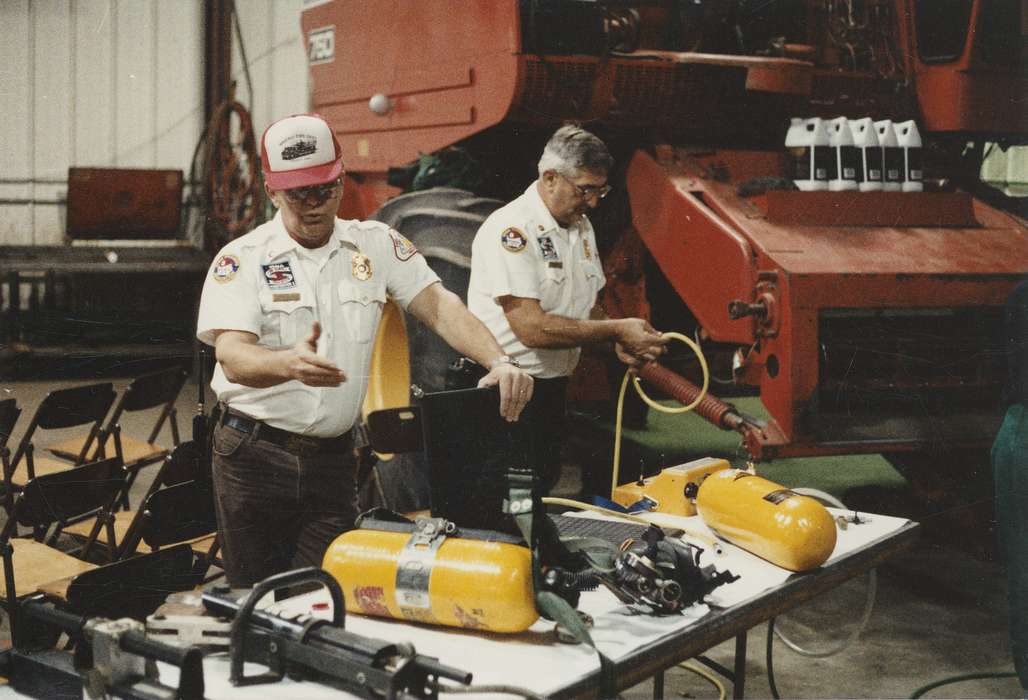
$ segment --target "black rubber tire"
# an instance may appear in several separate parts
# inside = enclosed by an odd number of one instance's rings
[[[439,277],[444,287],[455,293],[466,303],[471,261],[471,245],[477,231],[488,215],[503,203],[498,200],[481,198],[463,190],[448,188],[434,188],[429,190],[402,195],[386,203],[372,218],[387,223],[413,242]],[[459,356],[449,345],[416,319],[407,314],[405,318],[409,344],[412,383],[428,393],[445,389],[446,368]]]

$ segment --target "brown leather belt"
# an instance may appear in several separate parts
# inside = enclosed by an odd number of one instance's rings
[[[253,435],[254,439],[269,442],[295,454],[306,454],[328,452],[340,453],[349,451],[352,444],[352,430],[339,436],[328,438],[302,435],[274,427],[229,409],[224,415],[223,424],[236,430]]]

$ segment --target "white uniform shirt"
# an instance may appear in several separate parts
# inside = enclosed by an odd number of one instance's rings
[[[556,349],[527,348],[515,335],[497,299],[506,295],[537,299],[544,312],[579,320],[588,318],[598,292],[606,282],[597,250],[593,228],[584,215],[568,229],[560,227],[539,195],[536,181],[519,197],[493,213],[480,227],[472,245],[472,266],[468,295],[468,307],[491,331],[505,352],[518,360],[522,368],[534,376],[544,378],[569,376],[579,361],[580,348]]]
[[[199,312],[197,338],[213,346],[216,330],[240,330],[258,335],[258,344],[271,349],[288,348],[309,335],[313,321],[318,320],[323,328],[317,352],[343,369],[347,378],[340,387],[310,387],[294,379],[268,388],[247,387],[228,381],[219,363],[216,367],[211,385],[219,399],[236,410],[281,429],[318,437],[334,437],[348,430],[358,418],[367,387],[374,338],[387,293],[404,308],[428,285],[440,281],[411,243],[383,223],[336,220],[326,256],[322,248],[311,254],[288,235],[279,216],[228,244],[217,254],[204,284]]]

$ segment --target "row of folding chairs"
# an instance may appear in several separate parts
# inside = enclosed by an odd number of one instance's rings
[[[114,599],[125,592],[124,606],[151,611],[171,592],[190,589],[207,579],[209,568],[218,564],[215,520],[207,457],[192,441],[179,444],[165,459],[140,508],[134,512],[120,541],[113,538],[113,508],[128,479],[119,457],[103,459],[50,474],[37,475],[12,497],[11,511],[0,533],[0,551],[3,561],[2,602],[12,621],[12,639],[19,644],[18,604],[27,597],[40,595],[81,615],[98,614],[97,610],[117,609]],[[93,525],[81,548],[56,547],[68,523],[90,518]],[[111,563],[101,566],[90,561],[90,549],[98,543],[107,548]],[[140,545],[145,543],[150,551],[139,554]]]
[[[180,442],[180,438],[175,404],[187,376],[185,370],[177,367],[137,377],[118,395],[110,382],[94,383],[50,392],[40,404],[10,456],[10,488],[5,486],[5,506],[9,511],[12,493],[21,490],[29,480],[37,476],[62,471],[72,466],[113,456],[120,457],[128,474],[127,487],[131,487],[141,468],[160,462],[169,451],[156,441],[166,425],[170,430],[172,448]],[[0,449],[5,448],[21,413],[16,397],[0,401]],[[137,437],[124,433],[121,423],[126,413],[147,411],[155,415],[153,425],[146,437]],[[82,433],[48,444],[43,443],[46,431],[57,431],[65,437],[68,428],[81,428]],[[121,500],[123,506],[128,506],[127,489]]]
[[[175,404],[187,374],[176,368],[135,378],[118,397],[109,381],[53,391],[43,399],[14,447],[8,446],[22,412],[15,398],[0,401],[0,457],[4,508],[8,514],[0,533],[0,553],[3,559],[3,582],[0,601],[11,617],[13,637],[18,600],[40,595],[81,615],[102,610],[124,589],[134,601],[158,602],[173,590],[188,589],[205,579],[211,564],[218,564],[208,458],[191,442],[180,443]],[[156,414],[152,429],[143,437],[125,435],[120,424],[126,412],[148,410]],[[159,465],[138,509],[128,510],[128,491],[142,468],[150,465]],[[172,434],[169,447],[162,446],[157,440],[165,427]],[[60,431],[61,441],[46,443],[44,432]],[[68,428],[81,428],[81,434],[66,439]]]

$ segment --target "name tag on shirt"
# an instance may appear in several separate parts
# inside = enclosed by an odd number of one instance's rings
[[[563,263],[561,262],[549,262],[547,267],[551,268],[562,269],[563,267]]]
[[[273,293],[273,301],[278,302],[299,301],[301,297],[300,293]]]

